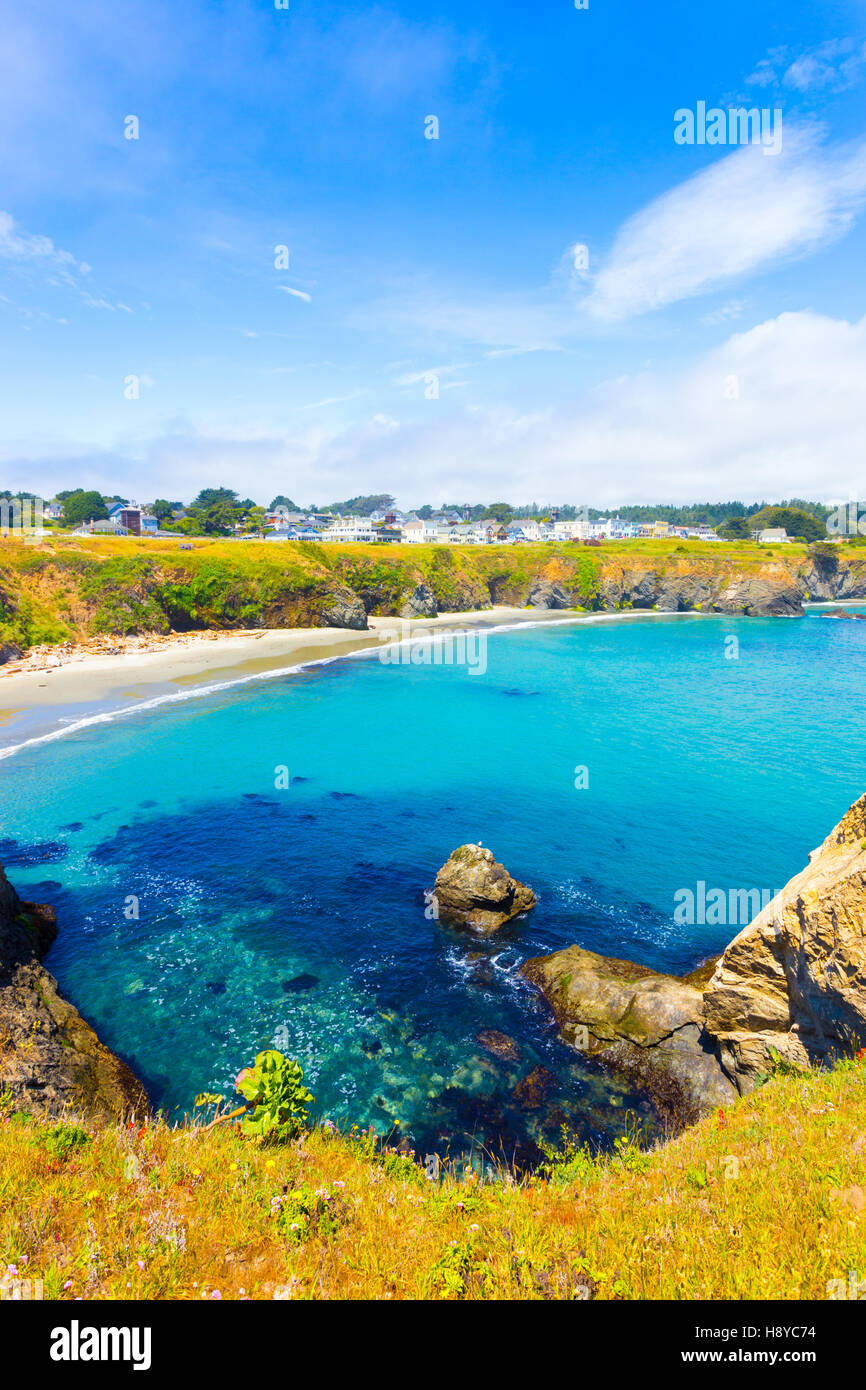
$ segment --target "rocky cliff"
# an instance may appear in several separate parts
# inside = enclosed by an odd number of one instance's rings
[[[755,1075],[767,1069],[773,1051],[795,1066],[849,1054],[866,1043],[866,795],[856,802],[822,845],[811,854],[809,865],[730,943],[720,959],[704,995],[704,1025],[715,1041],[723,1068],[741,1092],[752,1087]]]
[[[661,1111],[678,1123],[688,1122],[702,1111],[748,1091],[780,1059],[796,1068],[851,1055],[866,1044],[866,795],[856,802],[802,871],[728,946],[721,957],[683,978],[664,975],[634,963],[607,958],[575,946],[525,963],[522,974],[542,991],[566,1041],[643,1085]]]
[[[150,1107],[144,1088],[127,1066],[101,1043],[93,1030],[59,991],[55,980],[39,961],[56,937],[57,927],[53,908],[21,901],[0,867],[0,1091],[9,1090],[16,1107],[44,1118],[87,1118],[98,1114],[113,1118],[149,1114]]]
[[[852,545],[780,546],[773,552],[751,544],[628,542],[589,548],[574,544],[501,546],[284,544],[203,542],[183,553],[172,542],[83,542],[60,538],[34,548],[7,541],[0,549],[0,660],[13,660],[18,648],[109,634],[165,633],[201,630],[333,626],[364,630],[369,615],[416,617],[484,609],[496,605],[609,612],[626,610],[697,611],[752,615],[799,615],[805,601],[866,597],[866,548]]]

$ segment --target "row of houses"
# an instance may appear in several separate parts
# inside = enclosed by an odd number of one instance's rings
[[[90,535],[145,536],[149,535],[156,536],[159,531],[159,523],[156,517],[150,514],[135,502],[126,504],[117,502],[108,506],[108,519],[87,522],[73,531],[74,535]],[[51,510],[46,510],[46,516],[52,520],[62,518],[62,508],[56,518],[52,516]]]
[[[421,519],[417,514],[391,511],[364,517],[344,516],[328,518],[310,515],[270,514],[265,519],[269,540],[316,540],[324,542],[365,542],[495,544],[581,541],[590,544],[610,540],[677,537],[685,539],[720,540],[710,526],[676,527],[662,521],[643,525],[616,517],[593,520],[584,519],[540,521],[534,518],[518,518],[506,524],[491,520],[465,521],[456,513],[444,513]]]

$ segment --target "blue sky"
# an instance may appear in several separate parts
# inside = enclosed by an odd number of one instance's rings
[[[0,485],[45,491],[80,485],[142,498],[190,498],[201,486],[225,484],[265,502],[277,493],[320,504],[360,492],[392,491],[404,505],[501,499],[584,503],[808,496],[832,500],[863,495],[866,304],[864,298],[866,163],[866,5],[744,2],[676,8],[627,0],[561,0],[355,6],[323,0],[234,0],[165,4],[83,0],[50,9],[4,2],[0,90]],[[782,149],[676,144],[674,112],[698,104],[781,110]],[[125,139],[126,117],[139,119],[139,139]],[[275,267],[275,247],[288,246],[289,268]],[[424,138],[429,115],[439,120],[438,140]]]

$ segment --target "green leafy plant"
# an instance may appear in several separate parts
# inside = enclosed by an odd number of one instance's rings
[[[252,1113],[245,1116],[241,1124],[242,1131],[246,1136],[264,1140],[286,1141],[296,1136],[309,1126],[307,1107],[313,1100],[313,1096],[302,1084],[303,1072],[298,1062],[287,1058],[277,1050],[267,1050],[258,1054],[253,1067],[242,1070],[237,1079],[235,1088],[245,1099],[252,1108]]]
[[[41,1130],[36,1137],[37,1144],[53,1158],[65,1163],[76,1149],[88,1143],[90,1138],[86,1131],[77,1126],[60,1123],[52,1128]]]

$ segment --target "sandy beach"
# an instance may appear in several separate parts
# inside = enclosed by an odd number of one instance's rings
[[[154,638],[108,639],[109,654],[75,648],[43,650],[0,667],[0,727],[3,744],[16,743],[19,731],[27,737],[59,721],[66,724],[94,710],[136,705],[157,695],[199,684],[211,685],[350,654],[437,629],[476,629],[578,617],[576,613],[499,607],[481,611],[441,615],[435,618],[406,620],[392,617],[370,617],[368,631],[327,628],[188,633]]]

